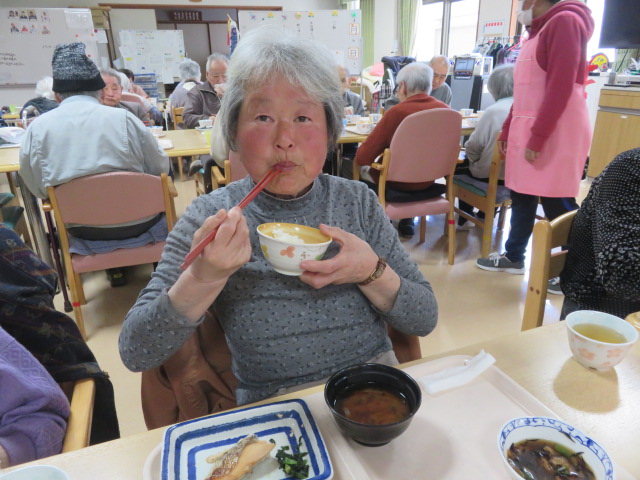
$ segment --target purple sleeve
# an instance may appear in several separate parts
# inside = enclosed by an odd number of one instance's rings
[[[8,334],[4,330],[0,329],[0,403],[0,445],[6,450],[11,466],[60,453],[66,429],[66,420],[69,414],[69,403],[63,392],[44,368],[27,350]]]

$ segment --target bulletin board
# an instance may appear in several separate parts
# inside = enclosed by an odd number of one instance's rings
[[[350,75],[360,75],[362,67],[363,44],[361,26],[361,10],[328,10],[306,11],[261,11],[239,10],[238,15],[238,25],[240,33],[240,41],[242,41],[242,34],[250,30],[265,24],[270,24],[278,26],[284,30],[296,33],[300,37],[314,40],[324,45],[333,53],[336,63],[344,66]]]
[[[11,8],[0,8],[0,86],[36,84],[43,77],[52,75],[51,62],[55,46],[62,43],[81,42],[85,44],[87,55],[98,63],[97,37],[94,30],[91,11],[87,9],[41,8],[15,7]]]
[[[132,70],[135,74],[154,73],[158,82],[174,84],[174,78],[179,78],[179,66],[185,57],[183,30],[120,30],[120,52],[125,68]]]

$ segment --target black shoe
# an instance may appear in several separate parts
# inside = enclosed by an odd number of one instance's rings
[[[412,238],[415,234],[415,230],[412,217],[405,219],[401,219],[398,224],[398,231],[400,236],[406,238]]]
[[[198,159],[199,160],[194,160],[191,164],[188,171],[188,176],[191,177],[197,173],[203,166],[202,162]]]
[[[115,268],[113,269],[107,269],[106,271],[108,280],[109,280],[112,287],[118,287],[123,286],[127,284],[124,269],[120,268]]]

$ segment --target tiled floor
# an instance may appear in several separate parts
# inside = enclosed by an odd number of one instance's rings
[[[439,322],[434,332],[422,340],[422,354],[426,356],[520,330],[528,274],[514,275],[482,271],[475,266],[480,246],[480,229],[476,228],[455,234],[457,243],[455,265],[449,266],[447,262],[447,242],[443,235],[443,216],[429,218],[426,243],[420,245],[417,238],[405,242],[406,247],[432,285],[439,303]],[[111,288],[103,272],[84,275],[83,282],[88,303],[83,308],[89,344],[103,369],[109,373],[115,388],[116,401],[122,436],[126,436],[145,430],[140,401],[140,374],[130,372],[123,365],[119,356],[117,342],[123,318],[135,301],[137,294],[147,284],[152,266],[142,266],[131,269],[127,287]],[[193,180],[175,183],[179,193],[176,206],[179,215],[195,195]],[[549,295],[545,318],[547,322],[557,321],[563,296]],[[506,239],[506,235],[498,234],[494,250],[498,250]],[[584,181],[580,198],[588,191],[588,183]],[[56,300],[57,308],[62,309],[61,294]]]

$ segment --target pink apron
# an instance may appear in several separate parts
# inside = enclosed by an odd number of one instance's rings
[[[565,109],[559,118],[556,128],[545,144],[538,158],[531,163],[525,159],[525,149],[545,93],[546,73],[539,65],[535,57],[540,34],[548,24],[548,22],[534,38],[524,43],[518,56],[514,74],[514,103],[508,139],[505,173],[506,186],[520,193],[548,197],[575,197],[579,192],[579,186],[591,140],[591,130],[583,85],[574,83],[572,92]]]

